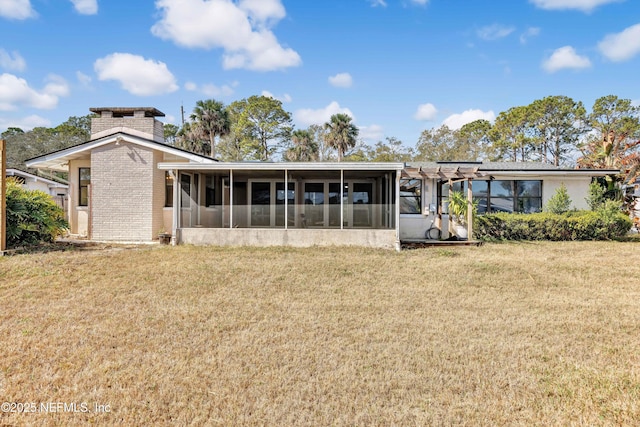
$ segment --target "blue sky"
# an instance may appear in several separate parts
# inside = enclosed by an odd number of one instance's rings
[[[327,121],[332,113],[350,113],[367,143],[394,136],[412,147],[423,130],[446,124],[453,128],[478,118],[492,119],[502,111],[551,95],[566,95],[583,102],[588,111],[596,98],[610,94],[640,102],[640,1],[636,0],[316,0],[0,0],[0,132],[9,127],[55,126],[70,117],[88,114],[90,107],[123,106],[153,106],[166,113],[165,122],[180,124],[180,106],[189,114],[198,100],[212,98],[228,103],[256,94],[266,94],[282,100],[284,108],[292,114],[297,129]]]

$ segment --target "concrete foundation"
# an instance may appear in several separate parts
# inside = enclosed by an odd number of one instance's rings
[[[357,246],[390,249],[397,249],[399,243],[396,236],[396,230],[388,229],[290,229],[286,230],[282,229],[236,228],[232,229],[212,228],[183,228],[178,231],[178,243],[183,244],[229,246],[283,246],[301,247],[322,246]]]

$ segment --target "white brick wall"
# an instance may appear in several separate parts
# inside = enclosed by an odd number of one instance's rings
[[[125,127],[142,132],[148,135],[149,139],[160,142],[164,141],[163,123],[152,117],[100,117],[91,119],[91,131],[92,135],[111,129],[118,131],[123,127]]]
[[[94,149],[91,154],[92,214],[92,238],[96,240],[137,241],[149,241],[156,238],[161,222],[162,208],[157,214],[159,202],[157,193],[159,186],[157,163],[158,154],[154,154],[153,150],[125,142],[121,142],[117,145],[114,143]]]

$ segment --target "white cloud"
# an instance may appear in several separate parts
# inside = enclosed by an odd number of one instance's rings
[[[569,46],[565,46],[555,50],[550,57],[543,62],[542,66],[547,72],[552,73],[564,69],[581,69],[591,67],[591,62],[588,57],[578,55],[573,47]]]
[[[44,90],[45,93],[59,97],[63,97],[68,96],[70,92],[69,87],[65,79],[60,76],[54,75],[52,74],[47,77],[48,82],[45,87]]]
[[[0,16],[10,19],[24,20],[30,18],[37,16],[35,11],[31,5],[30,0],[0,0]]]
[[[347,114],[355,120],[353,113],[347,108],[340,107],[340,106],[336,101],[332,101],[330,104],[323,108],[314,110],[315,109],[301,109],[294,112],[294,120],[306,126],[314,124],[323,124],[329,121],[332,115],[340,113]]]
[[[448,126],[450,129],[455,130],[459,129],[466,124],[470,123],[477,120],[483,119],[492,122],[495,120],[495,114],[492,110],[485,112],[481,110],[477,109],[470,109],[458,114],[451,115],[444,120],[442,124]]]
[[[580,10],[584,12],[590,12],[597,7],[603,5],[618,2],[625,0],[530,0],[531,3],[540,8],[548,10],[558,10],[573,9]]]
[[[368,126],[359,126],[359,137],[366,141],[375,142],[382,140],[384,137],[384,130],[382,126],[375,124]]]
[[[220,48],[224,49],[223,60],[223,68],[228,69],[240,68],[259,71],[269,71],[301,65],[300,55],[291,48],[283,47],[269,29],[286,15],[280,0],[243,0],[238,4],[228,0],[156,0],[156,6],[161,12],[162,18],[151,28],[151,32],[158,37],[184,47],[209,49]]]
[[[292,97],[288,94],[286,93],[281,96],[280,97],[276,96],[270,92],[265,90],[264,89],[261,93],[262,96],[269,97],[280,101],[284,103],[288,103],[292,101]]]
[[[387,2],[386,4],[385,0],[369,0],[370,3],[372,7],[379,7],[377,6],[385,7],[387,6]]]
[[[260,23],[267,23],[271,22],[275,23],[286,16],[286,12],[284,7],[279,0],[241,0],[238,5],[238,7],[246,12],[253,19]]]
[[[31,130],[36,127],[51,127],[51,121],[47,119],[37,115],[31,115],[26,117],[17,119],[0,117],[0,131],[4,131],[10,127],[16,127],[21,129],[25,131]]]
[[[421,5],[426,5],[429,1],[430,0],[412,0],[410,1],[414,4]]]
[[[199,85],[193,82],[186,82],[184,86],[185,90],[189,91],[202,93],[204,95],[215,98],[220,97],[228,97],[234,93],[234,87],[229,85],[218,86],[214,84],[210,83]]]
[[[334,76],[331,76],[327,79],[332,86],[337,87],[347,88],[352,86],[353,81],[352,76],[348,73],[339,73]]]
[[[76,72],[76,77],[79,83],[83,86],[87,87],[91,84],[92,80],[93,79],[89,76],[79,71]]]
[[[619,33],[607,35],[602,41],[598,43],[598,48],[603,55],[612,61],[618,62],[627,60],[640,53],[640,24],[636,24],[626,29]]]
[[[22,56],[16,51],[10,53],[0,48],[0,67],[12,71],[24,71],[26,68],[26,62]]]
[[[434,105],[430,103],[426,103],[424,104],[420,104],[417,109],[416,113],[414,115],[414,119],[422,121],[429,121],[433,120],[436,116],[438,111]]]
[[[73,4],[76,11],[81,14],[86,15],[94,15],[98,13],[98,5],[97,0],[70,0]]]
[[[98,79],[102,81],[107,80],[114,80],[119,82],[124,89],[132,94],[140,96],[146,96],[170,93],[179,89],[175,78],[164,63],[157,61],[146,59],[141,56],[124,53],[114,53],[102,58],[96,60],[94,64],[94,69],[98,75]]]
[[[520,35],[520,41],[522,44],[526,44],[526,43],[530,38],[535,37],[539,35],[541,31],[539,27],[529,27],[525,32]]]
[[[37,91],[29,86],[26,80],[17,77],[11,74],[0,74],[0,111],[6,111],[15,110],[21,107],[28,107],[40,109],[52,109],[56,107],[61,96],[66,96],[69,92],[67,84],[61,77],[55,76],[50,76],[49,81],[41,91]]]
[[[490,41],[495,40],[506,37],[515,31],[515,27],[510,26],[506,26],[498,24],[494,24],[492,25],[483,27],[476,31],[479,38]]]

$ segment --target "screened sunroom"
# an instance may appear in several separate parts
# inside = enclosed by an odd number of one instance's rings
[[[161,163],[158,167],[166,173],[165,209],[172,212],[175,243],[214,244],[241,244],[309,246],[331,244],[349,244],[381,247],[394,247],[399,244],[398,223],[398,185],[403,163],[287,163],[240,162],[211,164]]]

